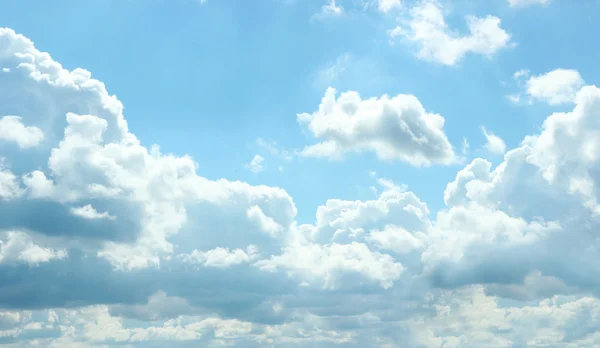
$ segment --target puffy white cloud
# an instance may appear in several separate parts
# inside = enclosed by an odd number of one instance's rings
[[[489,131],[484,127],[482,125],[481,129],[486,139],[485,148],[493,154],[498,155],[503,155],[506,151],[506,146],[504,140],[498,136]]]
[[[386,13],[396,8],[400,8],[402,5],[402,1],[400,0],[377,0],[378,9],[382,12]]]
[[[0,118],[0,141],[7,141],[16,143],[21,148],[29,148],[38,145],[44,138],[44,134],[39,128],[32,126],[26,126],[21,122],[22,118],[18,116],[4,116]]]
[[[424,247],[426,237],[423,233],[415,234],[411,233],[402,227],[398,226],[388,225],[382,231],[375,230],[371,231],[367,239],[371,243],[376,245],[380,248],[386,250],[391,250],[398,253],[405,253]]]
[[[343,13],[343,9],[341,6],[337,5],[335,0],[329,0],[327,4],[323,6],[322,11],[323,13],[328,14],[335,15],[339,15]]]
[[[326,4],[321,7],[321,11],[318,13],[314,15],[314,17],[321,18],[334,17],[341,16],[344,12],[344,8],[335,1],[337,0],[327,0]]]
[[[354,242],[350,244],[339,244],[335,243],[328,245],[314,244],[314,243],[294,245],[287,248],[282,255],[273,256],[270,260],[262,260],[257,263],[260,268],[267,270],[273,270],[279,267],[285,268],[309,284],[315,280],[322,282],[324,288],[334,289],[339,286],[346,273],[358,273],[367,279],[379,282],[382,287],[387,288],[391,287],[396,279],[400,276],[403,270],[403,266],[395,261],[391,256],[372,251],[364,244]]]
[[[314,137],[323,141],[306,147],[301,151],[301,155],[338,159],[348,152],[372,151],[381,159],[390,161],[399,160],[418,166],[428,166],[432,164],[446,164],[455,163],[456,157],[453,148],[443,130],[445,120],[442,116],[427,112],[417,98],[411,95],[385,96],[363,100],[357,92],[344,92],[336,99],[336,90],[328,87],[317,112],[298,114],[297,118],[299,123],[308,127]]]
[[[547,5],[549,4],[551,0],[508,0],[508,3],[510,7],[517,8],[522,8],[534,5]]]
[[[511,45],[511,35],[500,26],[501,22],[499,18],[491,15],[484,17],[467,16],[466,20],[469,34],[463,35],[457,34],[455,30],[451,29],[446,22],[441,4],[433,0],[418,2],[410,11],[409,20],[403,20],[402,24],[390,31],[390,36],[394,39],[401,38],[418,46],[417,56],[422,59],[434,61],[445,65],[454,66],[469,53],[490,56]]]
[[[535,99],[546,102],[551,105],[556,105],[574,101],[577,91],[583,86],[584,82],[578,71],[571,69],[557,69],[544,74],[536,76],[531,76],[526,82],[526,93]]]
[[[35,266],[41,263],[48,262],[55,259],[62,259],[67,257],[67,252],[63,249],[58,249],[46,248],[34,243],[34,242],[28,234],[21,232],[11,232],[5,233],[4,239],[0,239],[0,263],[9,263],[14,262],[21,263],[25,263],[31,266]]]
[[[230,250],[226,248],[222,248],[218,247],[205,252],[201,252],[196,249],[189,254],[182,254],[178,255],[184,262],[189,263],[203,264],[208,267],[226,268],[231,266],[249,262],[257,257],[257,249],[255,245],[251,245],[245,249],[247,250],[238,249]]]
[[[3,162],[4,162],[3,158],[0,158],[0,199],[7,200],[19,197],[23,192],[22,188],[20,186],[18,179],[14,173],[4,166]]]
[[[100,213],[90,204],[83,206],[79,207],[71,208],[71,214],[87,219],[108,219],[113,220],[116,218],[107,212]]]
[[[537,100],[553,106],[568,103],[573,103],[578,92],[585,83],[577,70],[571,69],[561,69],[559,68],[543,74],[531,76],[529,71],[524,69],[515,72],[513,76],[522,92],[507,96],[514,103],[519,103],[526,97],[525,101],[530,104]]]

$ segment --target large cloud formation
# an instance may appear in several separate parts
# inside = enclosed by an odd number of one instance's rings
[[[328,88],[317,111],[311,114],[307,113],[298,114],[297,118],[300,125],[305,125],[316,138],[324,141],[306,147],[299,153],[304,156],[340,159],[347,152],[373,151],[379,159],[390,161],[399,160],[417,166],[428,166],[432,164],[450,164],[456,160],[454,151],[443,129],[445,120],[442,116],[426,112],[419,100],[415,96],[402,94],[391,98],[385,95],[380,98],[371,98],[363,101],[357,92],[345,92],[337,99],[335,89]]]
[[[479,157],[461,169],[443,193],[446,207],[432,216],[426,203],[406,188],[382,178],[376,180],[382,191],[376,199],[364,201],[329,200],[317,209],[314,224],[297,224],[295,202],[284,189],[201,177],[192,158],[163,154],[157,146],[147,150],[129,130],[120,101],[84,69],[65,70],[47,54],[37,50],[31,41],[9,29],[0,29],[0,245],[0,343],[10,347],[196,347],[200,346],[355,347],[530,347],[596,347],[600,342],[600,282],[593,275],[600,266],[598,247],[600,116],[600,88],[586,85],[577,91],[572,112],[550,114],[539,133],[526,137],[518,147],[507,152],[498,167]],[[443,118],[425,113],[414,96],[362,100],[353,92],[336,99],[330,89],[317,113],[299,117],[318,135],[341,150],[369,149],[378,155],[421,164],[449,161],[454,154],[441,129]],[[410,135],[400,147],[379,131],[389,129]],[[359,115],[367,109],[382,110],[374,121],[382,127],[369,127]],[[330,117],[343,121],[339,129],[330,125]],[[414,146],[422,137],[425,147]]]

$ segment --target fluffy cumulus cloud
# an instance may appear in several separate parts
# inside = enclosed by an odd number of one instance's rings
[[[600,156],[600,89],[594,86],[574,87],[573,110],[549,115],[538,133],[526,136],[516,148],[507,151],[492,137],[489,149],[505,155],[498,165],[478,157],[459,170],[443,192],[444,207],[435,213],[409,188],[373,174],[378,196],[368,200],[329,199],[316,209],[314,222],[299,224],[294,199],[282,188],[200,177],[193,158],[162,153],[157,145],[146,149],[128,128],[121,102],[85,69],[66,70],[48,54],[38,51],[30,40],[9,29],[0,29],[0,79],[2,123],[14,131],[2,133],[0,172],[0,343],[8,347],[211,347],[228,346],[251,347],[398,347],[596,347],[600,342],[600,282],[593,275],[600,266],[598,235],[600,224]],[[402,161],[419,166],[454,163],[456,155],[444,132],[444,117],[427,112],[414,95],[362,99],[356,92],[337,94],[330,88],[316,111],[297,116],[319,142],[301,151],[306,156],[340,157],[350,152],[371,152],[381,159]]]
[[[21,117],[17,116],[3,116],[0,120],[0,140],[15,143],[21,148],[27,148],[36,146],[43,140],[44,136],[43,132],[39,128],[31,126],[26,126],[21,123]]]
[[[528,103],[535,101],[543,102],[552,105],[557,105],[574,102],[577,93],[585,83],[578,71],[573,69],[556,69],[552,71],[538,75],[531,76],[528,70],[522,70],[518,71],[514,74],[514,78],[523,89],[522,95],[526,95]],[[515,101],[523,100],[521,95],[514,95],[512,99]]]
[[[511,35],[501,27],[501,20],[497,17],[489,15],[484,17],[466,16],[466,23],[468,30],[468,34],[460,34],[454,29],[450,28],[446,21],[443,7],[438,1],[432,0],[418,1],[415,6],[409,10],[408,18],[400,18],[401,24],[389,32],[392,40],[400,40],[417,48],[417,56],[422,59],[436,62],[450,66],[456,65],[468,54],[475,54],[487,56],[491,56],[503,49],[511,46]]]
[[[428,166],[432,164],[452,164],[455,160],[455,153],[443,129],[445,120],[441,115],[427,112],[418,99],[411,95],[399,95],[392,97],[385,95],[379,98],[362,99],[356,91],[344,92],[338,97],[334,88],[328,88],[317,111],[310,113],[301,113],[296,117],[301,125],[306,126],[315,138],[321,141],[302,150],[301,155],[306,156],[339,159],[349,152],[373,152],[378,158],[388,161],[403,161],[416,166]]]

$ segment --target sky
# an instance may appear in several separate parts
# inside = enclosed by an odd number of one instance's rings
[[[600,265],[600,95],[597,44],[599,2],[556,0],[97,0],[0,0],[0,345],[8,347],[458,347],[596,347],[600,345],[600,282],[595,274]]]

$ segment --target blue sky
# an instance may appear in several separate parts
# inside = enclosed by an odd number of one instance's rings
[[[314,217],[310,210],[331,196],[349,199],[369,197],[359,186],[371,186],[367,172],[373,170],[405,184],[437,208],[443,206],[440,193],[458,168],[416,169],[401,163],[381,164],[370,155],[350,157],[347,162],[305,161],[286,164],[286,175],[280,175],[277,169],[282,163],[270,158],[265,161],[266,170],[259,176],[242,171],[240,164],[247,162],[257,153],[267,156],[252,144],[258,138],[276,142],[288,152],[303,146],[308,140],[296,123],[296,113],[315,111],[328,85],[341,91],[354,90],[366,97],[404,93],[416,95],[426,108],[447,118],[446,133],[454,146],[460,148],[463,136],[467,138],[475,155],[485,140],[480,131],[481,124],[500,135],[510,147],[517,145],[524,135],[536,130],[549,110],[539,105],[520,109],[499,96],[513,92],[515,86],[503,86],[517,70],[528,68],[540,74],[558,67],[572,68],[573,62],[587,79],[595,79],[593,46],[587,44],[583,34],[594,30],[594,19],[589,16],[598,5],[590,1],[574,4],[562,1],[545,7],[533,6],[516,10],[503,1],[462,1],[445,4],[451,30],[465,30],[464,15],[497,15],[517,46],[499,51],[490,58],[469,54],[453,68],[415,59],[414,52],[398,44],[390,45],[387,31],[396,26],[398,12],[381,14],[373,4],[365,10],[363,2],[350,0],[339,4],[345,11],[342,16],[318,17],[324,1],[263,1],[247,4],[237,1],[213,1],[201,5],[196,1],[63,1],[55,3],[6,2],[0,15],[2,23],[31,38],[41,50],[48,51],[67,68],[85,67],[125,103],[131,129],[145,145],[159,144],[164,151],[192,155],[200,164],[200,174],[213,179],[222,177],[285,187],[301,208],[302,222],[310,222]],[[338,61],[332,81],[319,77],[319,73],[335,66]],[[559,50],[554,44],[557,40],[565,43]],[[205,150],[218,144],[220,151]],[[459,104],[454,100],[469,100]],[[539,21],[530,19],[540,15]]]
[[[0,271],[0,331],[15,348],[39,343],[78,347],[129,345],[133,347],[217,345],[252,346],[374,346],[449,347],[594,346],[600,342],[595,319],[585,331],[569,333],[586,306],[600,312],[597,282],[585,271],[600,263],[596,244],[598,160],[598,51],[594,44],[599,3],[592,1],[534,0],[447,1],[371,0],[239,0],[5,1],[0,8],[0,115]],[[387,313],[386,304],[399,298],[396,310],[412,306],[429,309],[399,315]],[[528,332],[522,322],[538,320],[548,331]],[[551,305],[560,319],[541,323]],[[40,279],[54,290],[50,295],[40,292]],[[474,302],[491,308],[489,313],[476,313]],[[467,321],[463,328],[450,327],[449,321]],[[441,305],[454,309],[443,315]]]

